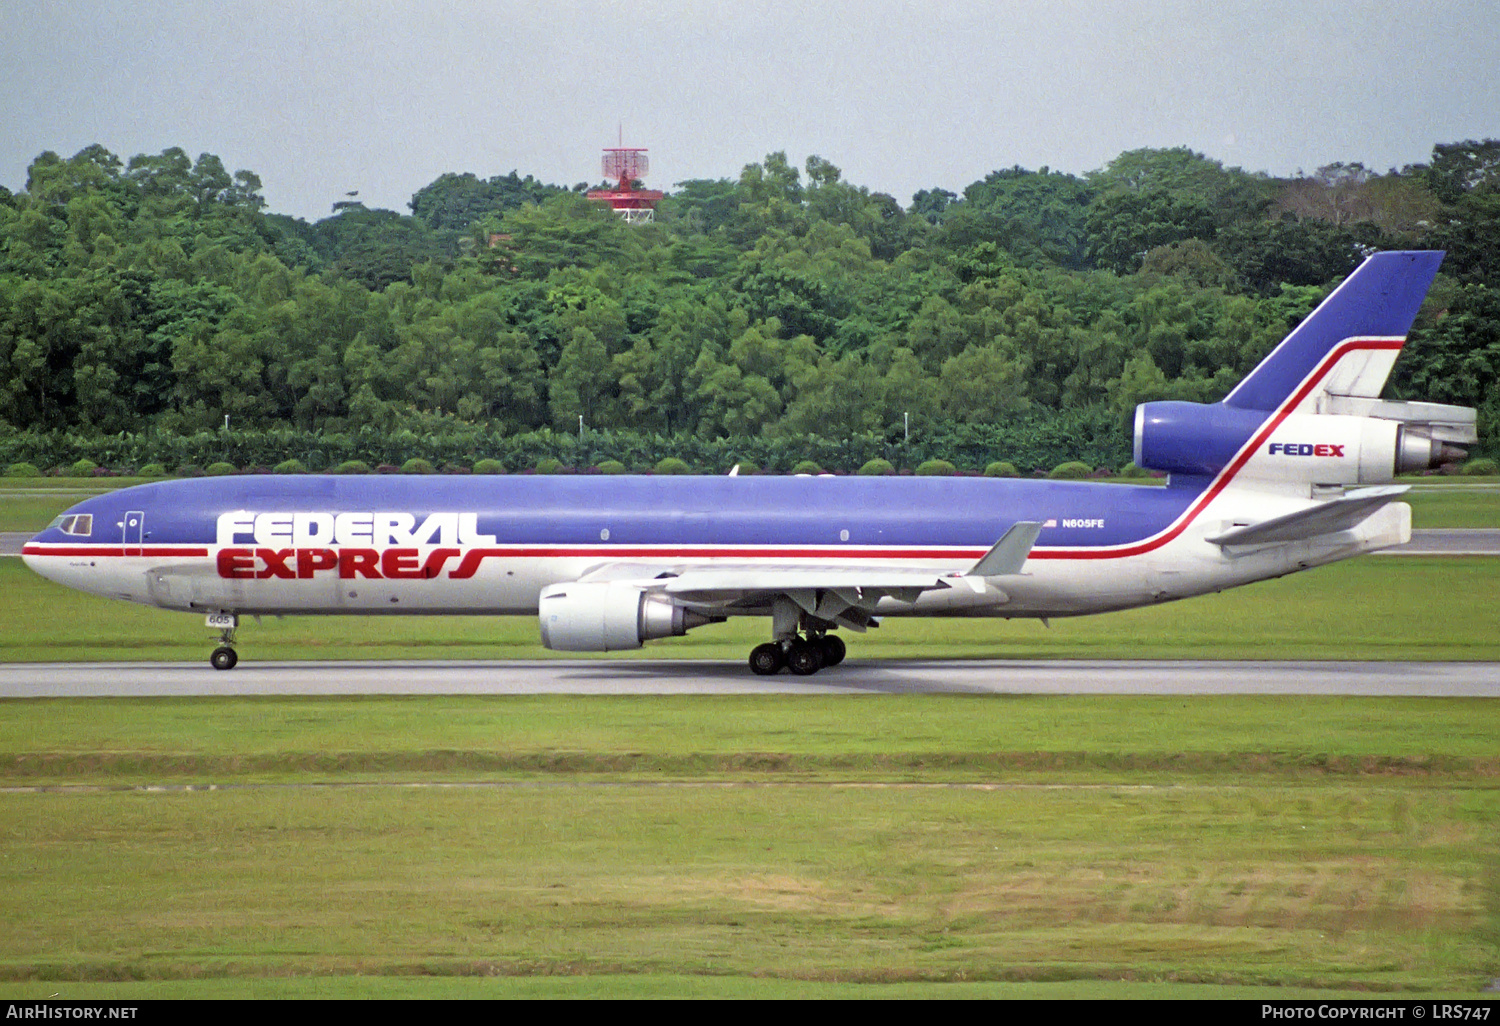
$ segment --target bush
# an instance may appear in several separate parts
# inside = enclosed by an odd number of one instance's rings
[[[204,476],[202,468],[195,464],[189,463],[182,463],[174,470],[174,475],[178,477],[193,478]]]
[[[73,477],[88,477],[93,476],[94,472],[99,467],[96,463],[84,457],[73,463],[66,473],[66,476]]]
[[[274,469],[274,473],[283,475],[298,474],[303,474],[307,473],[307,468],[299,459],[291,458],[277,464]]]
[[[137,475],[144,478],[157,478],[166,476],[166,470],[162,463],[148,463],[140,468]]]
[[[1012,478],[1019,477],[1020,473],[1013,463],[1006,461],[996,461],[988,464],[983,471],[983,477]]]
[[[534,469],[537,474],[543,474],[547,475],[558,474],[562,472],[563,466],[560,460],[552,457],[548,457],[539,461]]]
[[[761,467],[754,462],[749,460],[738,460],[735,465],[739,467],[738,476],[747,476],[760,473]]]
[[[791,472],[795,475],[818,475],[823,473],[822,467],[814,461],[810,460],[803,460],[794,465]]]
[[[206,468],[205,473],[208,476],[225,476],[237,474],[238,470],[234,465],[227,462],[219,461],[211,464]]]
[[[1078,480],[1088,478],[1093,472],[1092,468],[1083,462],[1071,461],[1062,463],[1049,472],[1047,476],[1052,479]]]
[[[595,469],[602,474],[613,475],[624,474],[628,473],[628,469],[624,464],[619,461],[610,459],[600,462]]]
[[[469,467],[459,464],[451,462],[445,462],[440,469],[440,473],[447,475],[467,475],[472,473]]]
[[[872,476],[891,475],[895,473],[895,468],[889,461],[882,458],[875,458],[866,462],[858,469],[857,474],[864,476]]]
[[[1121,469],[1119,474],[1120,478],[1139,479],[1148,478],[1150,473],[1133,462],[1129,462]]]
[[[428,460],[418,457],[413,457],[401,465],[400,472],[404,474],[435,474],[435,468]]]
[[[1488,458],[1478,458],[1467,461],[1462,467],[1459,473],[1470,476],[1493,476],[1500,472],[1496,460]]]
[[[654,473],[661,475],[684,475],[691,474],[692,470],[686,462],[676,457],[665,457],[654,466]]]
[[[371,473],[371,469],[368,464],[360,460],[349,460],[341,463],[333,469],[333,473],[338,474],[367,474]]]
[[[950,476],[956,473],[956,467],[951,462],[940,459],[932,459],[924,462],[915,469],[915,474],[919,476]]]
[[[506,472],[505,466],[498,460],[490,458],[477,460],[473,465],[473,474],[502,474]]]
[[[40,472],[33,464],[22,462],[12,464],[7,468],[6,476],[17,478],[34,478],[40,476]]]

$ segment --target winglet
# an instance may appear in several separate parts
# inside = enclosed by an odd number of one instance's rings
[[[996,577],[1016,574],[1020,572],[1043,526],[1041,522],[1016,522],[964,576]]]

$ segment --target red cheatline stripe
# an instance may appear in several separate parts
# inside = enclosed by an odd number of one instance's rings
[[[692,558],[712,557],[729,558],[779,559],[794,558],[811,559],[831,557],[866,559],[936,559],[979,558],[988,550],[978,547],[882,549],[865,549],[847,545],[818,548],[740,548],[657,546],[615,546],[602,544],[588,547],[566,546],[485,547],[464,552],[480,552],[486,557],[573,557],[586,558],[609,557]],[[23,554],[54,556],[157,556],[162,555],[207,557],[207,548],[150,547],[142,552],[133,546],[123,551],[121,547],[46,546],[29,544],[23,547]],[[253,545],[227,547],[254,549]]]
[[[22,555],[57,556],[132,556],[161,556],[206,557],[209,550],[205,547],[161,546],[78,546],[43,543],[35,544],[23,544]]]

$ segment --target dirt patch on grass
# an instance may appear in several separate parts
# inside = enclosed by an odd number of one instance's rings
[[[16,780],[103,777],[221,777],[282,774],[456,773],[550,775],[662,775],[684,777],[751,774],[777,776],[849,772],[982,774],[987,775],[1113,771],[1125,773],[1249,774],[1287,777],[1382,776],[1484,779],[1500,777],[1500,758],[1368,755],[1352,756],[1270,752],[1224,753],[954,752],[889,755],[815,755],[779,753],[678,754],[559,752],[523,753],[465,750],[409,752],[293,752],[223,756],[193,753],[168,754],[128,752],[68,753],[25,753],[0,755],[0,777]]]

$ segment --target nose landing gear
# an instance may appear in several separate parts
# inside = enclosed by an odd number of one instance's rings
[[[210,663],[217,670],[228,670],[234,668],[238,660],[237,653],[233,647],[238,618],[234,613],[209,613],[206,619],[206,626],[219,629],[219,646],[215,648],[210,657]]]

